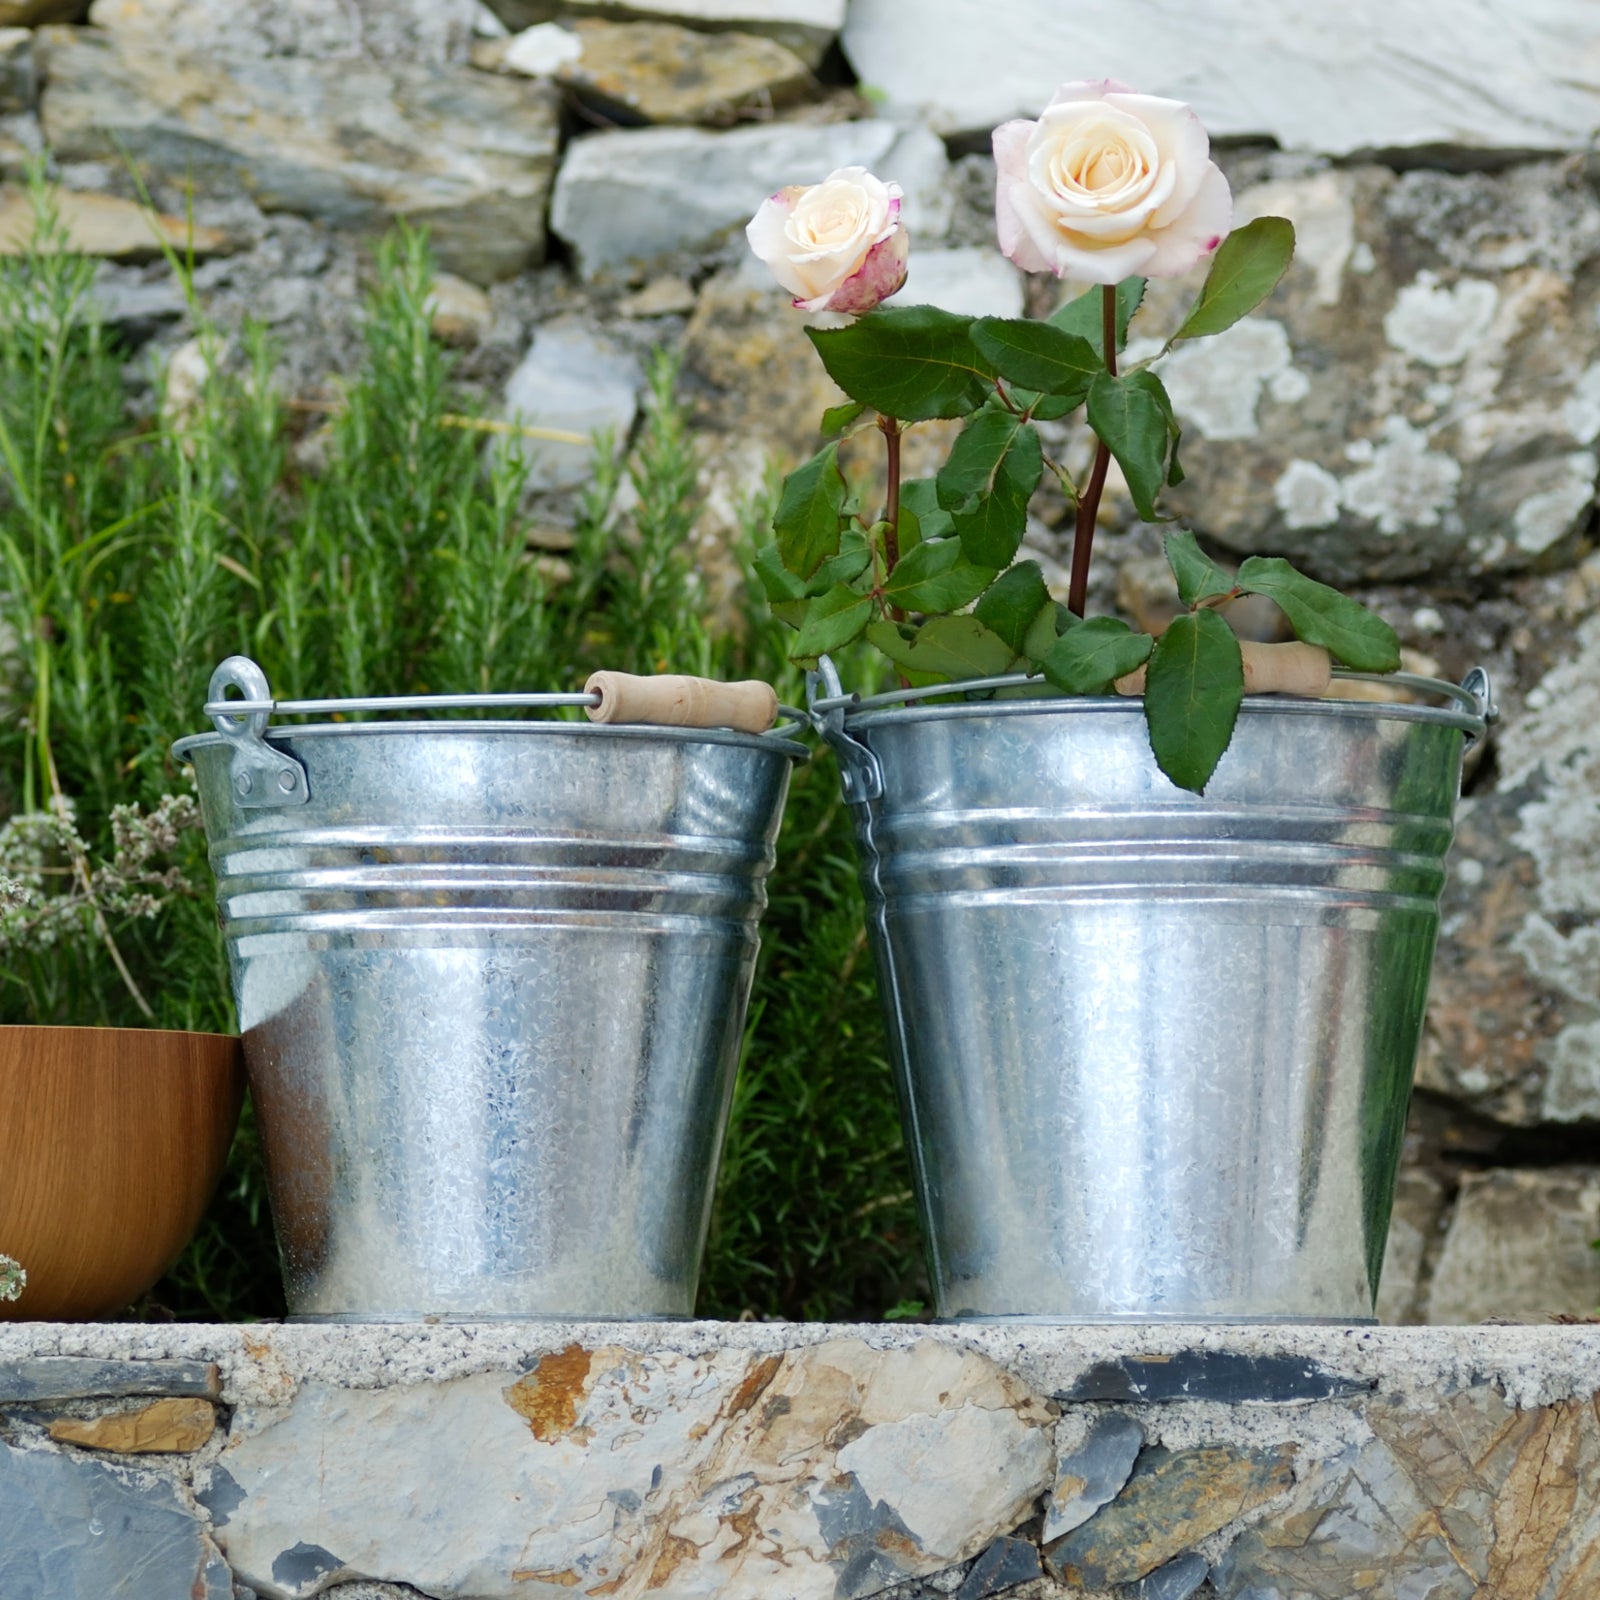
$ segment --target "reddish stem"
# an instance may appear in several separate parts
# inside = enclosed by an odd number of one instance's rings
[[[899,560],[898,525],[900,493],[902,428],[897,418],[880,415],[879,426],[885,437],[887,454],[887,493],[884,517],[885,529],[884,539],[885,579],[893,572]],[[890,619],[897,622],[904,620],[904,611],[896,606],[889,606],[888,611]]]
[[[1109,463],[1109,452],[1104,442],[1097,439],[1096,450],[1089,480],[1079,502],[1076,519],[1067,608],[1082,617],[1086,604],[1090,561],[1097,514]],[[1117,294],[1114,284],[1102,287],[1102,319],[1103,347],[1107,370],[1114,377],[1117,372],[1117,352],[1116,329]]]
[[[892,573],[899,559],[898,540],[898,522],[901,468],[901,426],[897,419],[883,416],[879,423],[885,437],[887,452],[887,494],[884,518],[887,525],[885,537],[886,572]]]

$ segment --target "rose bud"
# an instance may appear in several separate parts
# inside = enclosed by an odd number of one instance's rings
[[[1037,121],[1015,120],[995,129],[992,141],[997,164],[996,224],[1001,250],[1019,267],[1093,284],[1112,285],[1129,276],[1166,277],[1182,275],[1218,246],[1231,226],[1232,200],[1225,176],[1209,158],[1209,136],[1193,111],[1181,102],[1135,93],[1111,80],[1062,84]]]
[[[795,307],[810,312],[829,310],[857,314],[867,312],[904,286],[910,242],[901,217],[901,188],[884,183],[860,166],[838,169],[819,185],[787,187],[765,200],[745,231],[754,254],[766,264],[778,283],[793,296]]]

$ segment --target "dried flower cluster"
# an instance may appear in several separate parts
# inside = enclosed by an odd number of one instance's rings
[[[196,892],[180,866],[159,864],[177,851],[182,834],[201,825],[197,802],[189,795],[167,795],[147,814],[136,804],[117,806],[111,814],[112,859],[91,864],[89,847],[76,828],[70,800],[49,810],[19,813],[0,825],[0,953],[23,948],[44,949],[65,941],[99,939],[95,913],[128,918],[153,918],[174,896]]]

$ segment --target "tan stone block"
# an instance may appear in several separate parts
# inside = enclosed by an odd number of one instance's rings
[[[92,1449],[122,1453],[185,1453],[200,1449],[211,1437],[215,1428],[215,1410],[210,1402],[199,1398],[165,1398],[134,1410],[87,1419],[65,1418],[53,1422],[48,1430],[52,1439]]]
[[[148,260],[162,255],[162,243],[179,252],[191,251],[198,256],[227,254],[233,247],[230,237],[219,229],[189,225],[185,219],[152,211],[135,203],[108,195],[57,190],[54,197],[68,250],[121,261]],[[0,255],[23,254],[34,233],[34,215],[28,194],[19,187],[0,187]]]

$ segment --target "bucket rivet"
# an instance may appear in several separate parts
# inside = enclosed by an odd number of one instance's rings
[[[293,792],[297,783],[297,776],[293,771],[286,769],[279,772],[278,783],[281,790],[286,793]]]
[[[238,772],[234,778],[234,787],[241,796],[249,794],[253,787],[252,776],[247,772]]]

